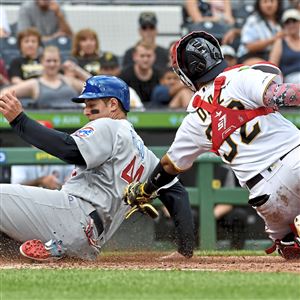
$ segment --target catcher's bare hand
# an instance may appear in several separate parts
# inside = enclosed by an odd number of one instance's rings
[[[156,196],[145,193],[144,188],[145,183],[135,182],[133,182],[127,186],[124,192],[123,198],[124,202],[132,207],[128,212],[126,215],[126,219],[128,219],[133,213],[138,211],[148,215],[153,218],[157,218],[158,214],[157,210],[149,203],[152,199],[156,197]]]

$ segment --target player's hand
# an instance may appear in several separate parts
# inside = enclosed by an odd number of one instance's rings
[[[0,111],[10,124],[23,110],[21,103],[16,96],[16,94],[14,90],[11,91],[9,90],[0,94]]]
[[[145,183],[135,182],[133,182],[127,186],[124,192],[123,199],[124,202],[132,207],[126,215],[126,219],[128,219],[133,213],[138,211],[148,215],[152,217],[152,218],[156,218],[158,216],[158,212],[157,211],[149,202],[157,196],[157,194],[153,195],[148,195],[150,194],[145,193],[144,188]]]

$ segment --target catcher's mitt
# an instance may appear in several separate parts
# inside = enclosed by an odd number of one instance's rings
[[[145,193],[144,188],[145,183],[133,182],[127,186],[124,192],[123,198],[124,202],[132,207],[126,215],[125,218],[127,219],[134,213],[139,211],[140,212],[144,214],[146,214],[155,219],[158,215],[158,213],[154,206],[149,203],[153,199],[157,197],[157,193],[153,193],[152,195]]]

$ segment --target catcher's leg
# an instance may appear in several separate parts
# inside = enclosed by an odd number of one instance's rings
[[[274,242],[289,239],[291,231],[291,224],[294,224],[295,217],[300,214],[300,195],[299,191],[300,183],[300,163],[299,159],[300,155],[300,150],[299,147],[293,151],[281,161],[279,161],[279,167],[272,171],[264,171],[270,173],[268,178],[266,173],[263,179],[251,189],[249,202],[256,210],[259,215],[264,219],[266,226],[266,231]]]

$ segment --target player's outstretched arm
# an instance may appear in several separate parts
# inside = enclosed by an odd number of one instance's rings
[[[55,156],[68,163],[72,164],[85,165],[85,162],[73,138],[69,134],[48,128],[29,118],[24,112],[21,104],[14,92],[8,92],[0,95],[0,111],[10,124],[15,132],[24,140],[30,144]]]
[[[159,192],[159,198],[166,207],[175,225],[176,231],[176,240],[178,248],[178,252],[184,256],[188,258],[193,257],[194,241],[194,225],[192,213],[189,201],[188,193],[184,188],[182,184],[179,181],[167,189],[161,189]]]
[[[300,106],[300,84],[285,83],[279,84],[272,82],[268,87],[264,96],[264,103],[265,105],[270,107],[293,106]]]

